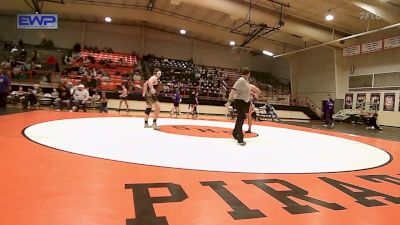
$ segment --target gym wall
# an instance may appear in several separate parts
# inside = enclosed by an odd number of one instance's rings
[[[106,46],[112,47],[114,51],[119,52],[131,53],[133,51],[137,54],[142,55],[151,54],[162,57],[185,60],[193,59],[194,63],[205,65],[238,69],[244,66],[249,66],[252,70],[270,73],[278,78],[289,79],[289,68],[287,59],[282,58],[276,59],[262,55],[258,55],[254,56],[247,53],[233,53],[228,45],[228,39],[226,46],[193,39],[189,38],[190,30],[187,37],[178,34],[165,32],[145,27],[97,23],[82,22],[59,20],[59,30],[22,30],[16,29],[16,17],[6,16],[0,16],[0,30],[2,34],[0,40],[10,40],[17,41],[21,38],[25,43],[32,44],[39,44],[43,38],[51,39],[56,47],[67,48],[72,48],[73,45],[78,42],[83,46],[96,46],[100,49]]]

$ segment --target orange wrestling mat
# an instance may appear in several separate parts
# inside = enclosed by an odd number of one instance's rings
[[[326,131],[268,122],[257,123],[253,128],[254,133],[246,137],[247,145],[243,147],[236,144],[229,133],[234,124],[230,121],[186,120],[162,118],[158,121],[161,131],[143,128],[143,119],[131,117],[115,117],[94,113],[61,113],[46,111],[38,111],[0,116],[0,138],[1,148],[0,225],[7,225],[174,225],[398,225],[400,221],[400,143],[397,142],[338,133],[333,130]]]

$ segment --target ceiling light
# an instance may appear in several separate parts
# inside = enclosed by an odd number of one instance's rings
[[[270,56],[272,56],[275,55],[271,52],[264,50],[261,52],[265,55]]]
[[[105,23],[106,22],[110,23],[112,20],[112,18],[110,17],[105,17],[104,21],[105,19]]]
[[[180,34],[185,35],[186,34],[186,30],[185,29],[181,29],[180,32]]]
[[[231,41],[229,42],[230,46],[234,46],[236,44],[235,41]]]
[[[335,18],[334,17],[329,11],[325,18],[327,21],[331,21]]]

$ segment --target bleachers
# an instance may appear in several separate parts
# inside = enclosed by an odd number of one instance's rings
[[[194,90],[198,90],[199,94],[199,98],[208,99],[223,99],[226,94],[221,92],[221,89],[226,90],[222,82],[222,74],[220,73],[218,68],[198,65],[193,64],[191,61],[175,60],[171,59],[157,58],[153,57],[148,59],[150,72],[155,68],[159,68],[163,71],[163,75],[161,78],[163,85],[163,89],[161,92],[161,96],[172,96],[175,90],[179,88],[183,97],[187,97]]]
[[[114,92],[124,83],[128,83],[133,80],[131,80],[131,76],[137,65],[137,60],[136,56],[120,53],[94,53],[86,51],[80,52],[78,60],[73,61],[70,66],[72,71],[65,75],[64,78],[66,78],[75,85],[81,83],[83,74],[79,74],[78,69],[84,67],[88,71],[88,75],[91,75],[93,69],[95,69],[97,73],[96,79],[98,84],[96,87],[97,90]],[[93,57],[95,61],[91,60],[86,60]]]
[[[92,56],[98,60],[111,60],[111,61],[116,63],[117,62],[121,59],[125,61],[129,66],[137,65],[137,57],[133,55],[122,53],[94,53],[86,51],[83,51],[79,54],[83,57],[85,57]]]
[[[160,95],[170,97],[178,87],[181,91],[181,95],[185,98],[194,90],[198,90],[199,98],[213,100],[224,100],[235,82],[241,75],[240,71],[236,69],[231,69],[197,65],[189,61],[150,57],[147,62],[149,66],[143,75],[146,76],[155,68],[160,68],[163,72],[162,80],[163,88]],[[136,92],[140,92],[143,84],[143,78],[132,80],[132,75],[138,72],[135,66],[138,64],[136,57],[128,54],[116,53],[95,53],[87,51],[82,51],[73,58],[72,62],[68,63],[65,67],[69,71],[61,73],[61,78],[65,81],[70,82],[74,85],[84,83],[85,76],[91,76],[93,69],[97,70],[96,83],[96,90],[112,92],[116,92],[120,87],[124,83],[129,85],[128,90]],[[272,91],[267,84],[261,83],[256,84],[261,89],[263,98],[273,100],[270,96],[279,94]],[[28,82],[38,83],[37,77],[45,77],[45,75],[33,76],[38,72],[33,73],[29,71],[26,73],[28,77]],[[84,74],[80,71],[81,67],[85,67],[88,72]],[[60,73],[54,73],[50,76],[60,78]],[[55,78],[51,82],[57,82]]]

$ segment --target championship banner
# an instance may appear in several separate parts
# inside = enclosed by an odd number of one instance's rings
[[[343,49],[343,56],[351,56],[360,55],[361,53],[361,45],[357,45],[355,46],[347,47]]]
[[[383,40],[378,40],[380,41],[369,42],[371,43],[366,43],[361,45],[361,53],[363,54],[375,52],[383,50]]]
[[[384,96],[384,111],[394,111],[395,101],[395,93],[385,93]]]
[[[390,49],[400,47],[400,36],[397,36],[395,37],[384,39],[384,49]]]
[[[366,98],[366,93],[357,93],[357,99],[356,106],[357,110],[359,108],[363,108],[365,106]]]
[[[372,93],[370,97],[370,102],[373,109],[374,110],[379,110],[380,108],[380,93]]]
[[[345,94],[345,107],[343,108],[348,109],[352,109],[353,105],[353,93],[349,93]]]

